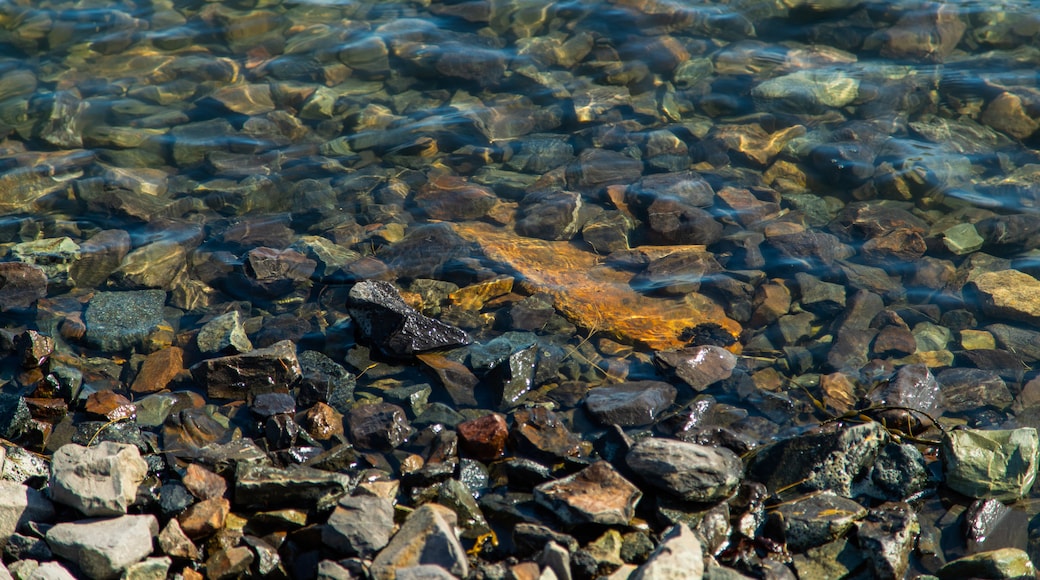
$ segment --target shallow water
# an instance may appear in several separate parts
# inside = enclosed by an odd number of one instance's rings
[[[820,375],[849,377],[853,402],[904,364],[985,369],[1002,378],[1011,399],[980,397],[944,414],[950,424],[1009,427],[1035,425],[1038,311],[1025,305],[991,308],[969,282],[985,272],[1014,269],[1039,277],[1040,139],[1040,3],[1021,2],[736,1],[732,2],[475,0],[458,2],[278,1],[37,2],[0,2],[0,255],[45,267],[48,296],[30,308],[6,308],[7,329],[38,328],[59,337],[59,352],[73,361],[147,352],[147,344],[109,353],[60,328],[98,290],[165,289],[172,344],[188,343],[201,324],[233,308],[244,312],[257,347],[288,337],[343,362],[355,343],[343,300],[350,283],[374,277],[395,282],[423,311],[466,328],[480,343],[513,329],[509,310],[532,293],[552,302],[558,315],[533,330],[565,349],[572,364],[534,387],[527,400],[573,408],[553,387],[571,379],[591,385],[657,376],[651,353],[695,343],[719,342],[744,355],[740,377],[706,392],[736,408],[734,424],[762,439],[821,421],[806,396],[841,398],[820,388]],[[294,249],[314,272],[279,271],[282,279],[258,284],[247,255],[256,248]],[[867,338],[838,350],[857,295],[879,295],[885,310],[857,328]],[[514,277],[514,286],[466,304],[446,294],[500,276]],[[646,275],[647,262],[695,250],[702,257]],[[11,368],[4,389],[24,393],[30,388]],[[901,343],[877,344],[885,328],[905,330]],[[418,371],[389,368],[402,384],[417,380]],[[786,307],[768,303],[771,291],[790,293]],[[111,229],[129,233],[129,248],[112,240]],[[574,428],[596,431],[578,412]],[[1006,327],[1025,329],[1023,338],[1007,338]],[[423,293],[429,279],[452,283]],[[81,266],[89,255],[116,257]]]

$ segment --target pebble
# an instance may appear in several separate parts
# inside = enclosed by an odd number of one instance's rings
[[[725,498],[732,494],[742,479],[743,466],[736,454],[726,448],[714,448],[680,441],[656,438],[648,438],[636,442],[626,456],[626,462],[629,468],[650,485],[686,501],[703,502],[714,502]]]
[[[1025,550],[1014,548],[1005,548],[969,555],[946,564],[935,573],[942,580],[951,580],[968,577],[1007,579],[1013,578],[1032,577],[1036,575],[1036,569]]]
[[[1033,299],[1040,287],[1040,280],[1017,270],[1003,270],[1003,271],[983,273],[972,279],[971,284],[980,297],[982,311],[991,316],[1017,321],[1024,321],[1035,325],[1040,323],[1040,309]]]
[[[216,317],[202,325],[196,337],[196,343],[201,353],[206,354],[218,354],[229,355],[246,353],[253,350],[253,345],[246,334],[241,315],[238,310],[233,310]]]
[[[506,420],[502,415],[494,413],[459,423],[456,427],[458,435],[460,452],[464,455],[482,461],[493,461],[504,454],[509,428]]]
[[[660,351],[655,353],[655,357],[667,366],[674,369],[676,376],[683,380],[686,384],[698,391],[703,391],[712,385],[730,377],[737,364],[737,359],[734,354],[721,347],[709,345],[704,345],[676,351]]]
[[[785,535],[789,548],[798,551],[822,545],[843,537],[852,526],[867,515],[867,510],[858,503],[849,499],[843,498],[828,490],[808,495],[798,499],[785,502],[776,510],[782,518]]]
[[[142,458],[136,446],[104,441],[93,447],[85,447],[75,444],[68,444],[59,448],[53,455],[50,482],[50,495],[54,501],[74,508],[86,516],[111,516],[124,514],[137,497],[138,487],[148,474],[148,465]]]
[[[46,535],[47,542],[56,555],[76,563],[86,576],[93,579],[105,579],[117,577],[130,566],[141,561],[153,552],[152,540],[159,532],[158,520],[152,515],[125,515],[113,518],[60,523],[49,529]]]
[[[545,483],[534,488],[534,496],[536,501],[551,510],[567,525],[574,526],[584,524],[625,525],[634,517],[635,508],[642,496],[642,492],[618,473],[610,464],[604,461],[599,461],[572,475],[561,479]]]

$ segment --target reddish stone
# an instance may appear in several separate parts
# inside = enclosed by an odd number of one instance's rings
[[[33,417],[33,418],[53,423],[56,423],[66,416],[68,409],[67,403],[63,399],[51,398],[28,397],[24,399]]]
[[[205,500],[219,498],[223,497],[227,489],[227,483],[225,479],[219,475],[197,464],[190,464],[182,480],[184,487],[197,498],[201,500]]]
[[[478,418],[460,423],[457,427],[459,446],[463,454],[481,461],[489,461],[503,456],[508,433],[508,426],[504,417],[498,414],[491,414]]]
[[[214,498],[201,501],[189,507],[182,513],[177,518],[182,529],[189,538],[199,538],[211,535],[223,527],[226,518],[230,512],[230,501],[224,498]]]
[[[133,393],[153,393],[165,389],[176,376],[185,371],[183,364],[184,351],[180,347],[172,346],[152,353],[144,361],[131,387]]]
[[[248,572],[254,558],[253,552],[247,547],[241,546],[223,550],[219,550],[212,554],[206,562],[206,580],[221,580],[238,577]]]
[[[177,558],[182,558],[190,560],[199,560],[201,555],[198,549],[192,541],[184,532],[177,519],[171,519],[167,525],[160,533],[158,537],[158,544],[163,553],[169,556]]]
[[[321,402],[317,402],[312,407],[297,415],[296,420],[315,440],[325,441],[344,434],[343,415],[330,406]]]
[[[53,339],[34,330],[29,330],[24,332],[16,337],[16,346],[19,350],[21,355],[23,368],[30,369],[35,369],[43,365],[48,359],[53,352],[55,344]]]
[[[123,419],[132,419],[136,417],[136,406],[127,398],[111,390],[102,390],[91,394],[87,398],[83,409],[89,414],[102,417],[109,421],[115,421]]]
[[[889,325],[882,328],[875,339],[873,347],[873,352],[878,356],[888,356],[899,357],[912,354],[917,351],[916,341],[911,331],[903,326],[893,325]]]
[[[21,262],[0,262],[0,311],[4,312],[28,309],[38,300],[45,297],[47,292],[47,277],[42,269],[33,265]]]

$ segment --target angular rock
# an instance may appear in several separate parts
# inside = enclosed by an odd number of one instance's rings
[[[300,379],[302,372],[296,353],[295,345],[290,340],[283,340],[265,348],[258,349],[242,354],[208,359],[195,364],[189,369],[196,382],[206,387],[208,396],[215,398],[234,399],[243,399],[248,395],[277,392],[284,393]]]
[[[385,355],[393,357],[407,357],[424,351],[468,345],[471,339],[465,332],[458,328],[424,316],[405,304],[397,290],[389,282],[363,281],[351,288],[347,308],[362,334]]]
[[[87,520],[57,524],[47,532],[46,539],[53,552],[58,556],[77,563],[85,575],[93,579],[104,579],[115,578],[128,567],[146,558],[153,550],[152,540],[159,532],[158,522],[153,515],[124,515],[118,518]]]
[[[737,363],[737,358],[733,353],[721,347],[710,345],[704,345],[676,351],[664,351],[655,353],[656,359],[669,367],[673,368],[677,376],[697,391],[702,391],[711,385],[730,377]]]
[[[555,513],[566,525],[575,526],[583,524],[626,525],[634,515],[635,507],[642,496],[641,492],[623,477],[606,461],[599,461],[570,476],[542,484],[534,488],[535,500]]]
[[[209,537],[223,528],[230,511],[230,503],[226,498],[218,497],[200,501],[191,505],[180,514],[177,519],[183,532],[190,538],[195,539]]]
[[[650,555],[645,564],[641,565],[630,578],[634,580],[677,579],[700,580],[703,576],[705,567],[701,544],[696,535],[684,522],[673,527],[662,537],[659,545]]]
[[[455,513],[448,508],[435,504],[424,504],[410,514],[390,542],[374,559],[371,566],[372,577],[377,580],[393,580],[396,575],[395,570],[406,567],[422,565],[437,565],[459,577],[466,577],[469,572],[469,565],[465,551],[459,542],[455,529],[457,521]]]
[[[4,480],[0,480],[0,546],[6,545],[10,537],[19,529],[30,522],[45,523],[52,521],[55,514],[54,508],[50,500],[37,490],[16,482]]]
[[[846,427],[840,427],[832,424],[804,434],[781,440],[760,450],[749,462],[747,469],[747,478],[763,483],[772,491],[791,488],[806,492],[829,489],[841,496],[853,497],[853,484],[874,463],[881,448],[888,440],[887,432],[876,422]]]
[[[1006,409],[1013,401],[1013,397],[1004,380],[997,372],[991,370],[959,368],[952,368],[941,371],[936,377],[942,389],[944,404],[947,412],[956,413],[974,412],[988,407],[1000,410]]]
[[[246,546],[238,546],[234,547],[219,547],[211,553],[205,564],[207,578],[215,580],[228,580],[242,576],[248,571],[255,558],[253,551]]]
[[[595,420],[604,425],[616,424],[623,427],[642,426],[651,424],[658,420],[659,416],[675,402],[676,390],[672,385],[659,381],[635,381],[603,386],[591,390],[584,400],[585,408]]]
[[[353,443],[359,448],[388,452],[402,444],[414,431],[410,425],[403,409],[396,405],[389,403],[358,404],[346,415],[346,425]]]
[[[456,426],[461,454],[482,461],[493,461],[503,455],[509,432],[509,428],[505,418],[501,415],[494,413],[460,423]]]
[[[50,481],[50,493],[53,500],[74,508],[88,516],[108,516],[125,514],[128,507],[136,498],[138,487],[148,473],[148,465],[141,457],[137,447],[130,445],[105,441],[89,448],[74,444],[63,445],[53,454]]]
[[[32,416],[25,398],[12,393],[2,392],[0,396],[0,437],[7,439],[17,439],[31,424]]]
[[[333,505],[334,501],[354,488],[350,475],[300,466],[291,466],[285,469],[244,463],[239,463],[235,472],[234,502],[236,506],[266,508],[316,506],[320,508]]]
[[[139,344],[158,326],[164,323],[163,310],[166,300],[166,292],[159,289],[121,292],[97,292],[87,305],[84,317],[86,328],[85,340],[91,345],[104,351],[119,352]]]
[[[530,457],[538,461],[553,463],[582,456],[581,441],[577,436],[570,432],[557,415],[543,406],[517,410],[513,415],[514,423],[509,434],[509,444],[518,455]]]
[[[857,525],[857,536],[860,548],[865,552],[872,566],[875,577],[879,578],[896,579],[903,578],[909,566],[909,557],[920,531],[917,515],[911,506],[905,503],[888,503],[868,511],[866,519]]]
[[[904,500],[918,493],[926,488],[929,482],[929,475],[924,457],[914,445],[889,443],[883,447],[872,467],[870,473],[870,480],[874,487],[881,492],[882,498],[897,501]]]
[[[961,494],[980,499],[990,498],[1005,501],[1014,501],[1028,495],[1036,478],[1040,441],[1035,428],[1020,428],[1011,430],[994,430],[960,429],[947,432],[942,441],[942,455],[947,486]]]
[[[185,370],[183,365],[184,351],[179,346],[170,346],[147,355],[131,385],[131,390],[136,394],[143,394],[152,393],[166,389],[169,384]]]
[[[1040,306],[1035,298],[1040,292],[1040,280],[1017,270],[1004,270],[995,272],[986,272],[974,277],[969,284],[978,294],[983,312],[994,317],[1028,322],[1034,325],[1040,325]]]
[[[544,192],[534,192],[521,199],[521,209],[515,227],[517,233],[524,236],[549,240],[570,240],[580,231],[584,224],[583,199],[579,193],[565,191],[548,191]]]
[[[828,490],[806,496],[795,500],[785,502],[776,510],[782,517],[787,542],[790,549],[800,551],[827,543],[842,537],[856,522],[867,515],[867,510],[856,502],[842,497]]]
[[[629,468],[649,484],[686,501],[699,502],[714,502],[730,496],[742,479],[743,466],[738,456],[728,449],[708,447],[692,443],[658,438],[646,438],[635,443],[626,456],[625,460]]]
[[[938,570],[935,575],[942,580],[958,580],[964,578],[992,578],[996,579],[1033,578],[1036,574],[1036,570],[1027,552],[1021,549],[1013,548],[1005,548],[996,550],[969,555],[948,563]]]
[[[21,262],[0,262],[0,312],[15,312],[31,308],[40,299],[46,297],[48,281],[46,273],[39,267]]]
[[[253,346],[246,334],[240,314],[238,310],[231,311],[216,317],[202,325],[196,337],[196,343],[201,354],[218,354],[229,355],[245,353],[253,350]]]
[[[965,535],[969,553],[983,552],[1008,547],[1025,549],[1028,545],[1028,524],[1029,516],[1022,510],[1009,508],[1000,501],[993,499],[973,501],[964,515]]]
[[[394,512],[393,505],[388,499],[368,496],[350,496],[341,499],[321,530],[321,538],[324,545],[343,555],[369,558],[383,548],[390,540],[394,526],[393,516]]]
[[[192,540],[188,537],[180,526],[177,518],[171,518],[167,525],[159,534],[157,540],[158,545],[161,551],[165,554],[172,557],[198,561],[201,557],[201,553]]]

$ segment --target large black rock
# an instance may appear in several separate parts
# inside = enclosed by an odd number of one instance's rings
[[[427,317],[407,305],[393,285],[380,281],[365,281],[357,283],[351,290],[347,302],[348,310],[364,337],[387,356],[402,358],[424,351],[462,346],[470,343],[470,338],[463,330]]]

